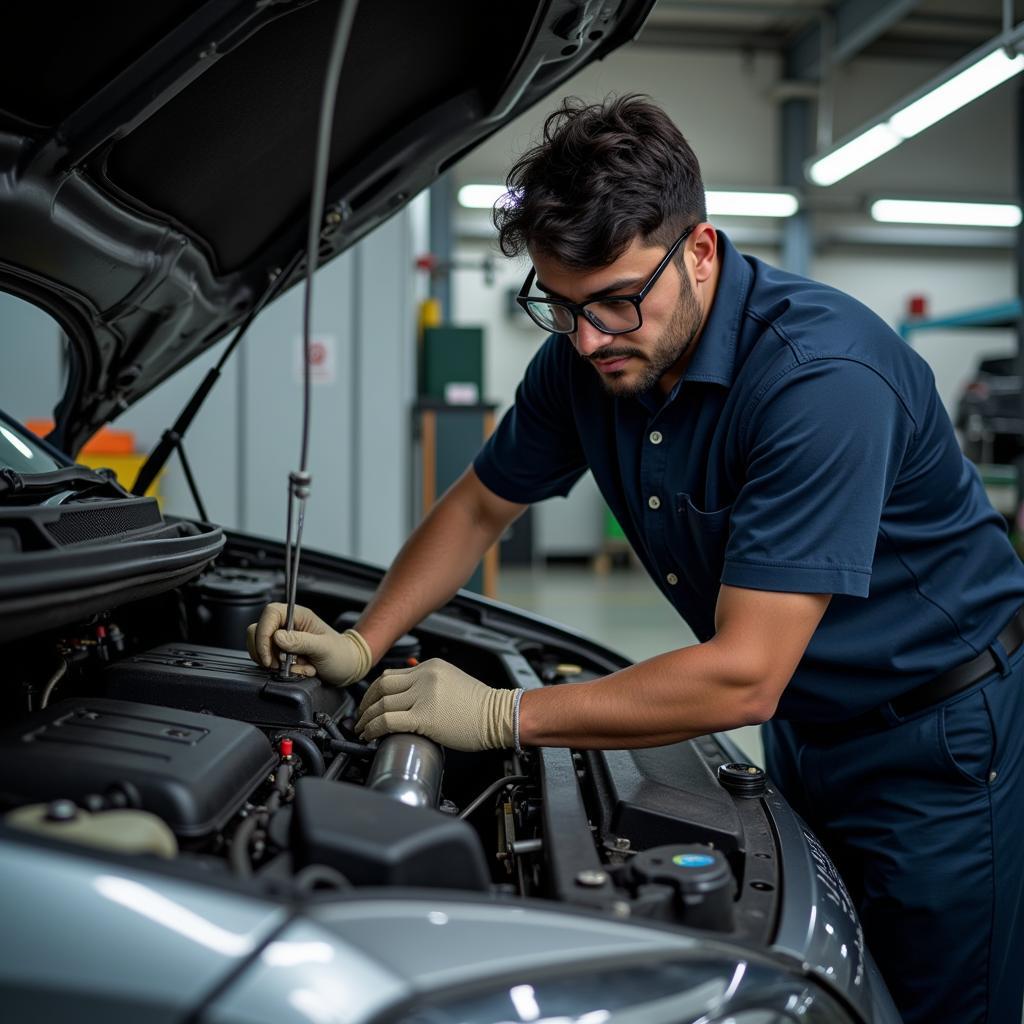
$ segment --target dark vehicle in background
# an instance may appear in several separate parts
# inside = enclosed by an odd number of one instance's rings
[[[410,734],[363,746],[351,730],[361,686],[346,691],[257,669],[240,649],[244,626],[284,593],[284,545],[174,516],[70,456],[100,427],[300,279],[320,78],[338,9],[335,3],[190,2],[95,9],[16,4],[5,16],[0,73],[0,287],[49,311],[69,338],[70,372],[48,439],[0,417],[0,906],[8,939],[0,965],[0,1001],[5,1019],[232,1024],[236,1022],[569,1022],[897,1024],[844,885],[821,846],[763,775],[723,736],[647,750],[454,753]],[[428,5],[379,0],[359,6],[341,78],[320,243],[321,262],[349,248],[488,134],[639,31],[651,0],[602,5],[561,0],[505,5],[498,33],[487,4]],[[384,654],[380,668],[441,656],[494,686],[532,688],[583,682],[625,667],[626,659],[557,625],[463,592]],[[382,569],[312,551],[303,558],[297,599],[340,627],[354,619],[379,582]]]
[[[973,461],[980,464],[1013,464],[1024,449],[1024,397],[1021,392],[1021,384],[1013,357],[987,357],[980,360],[974,375],[966,384],[958,402],[954,424],[960,433],[964,453]]]

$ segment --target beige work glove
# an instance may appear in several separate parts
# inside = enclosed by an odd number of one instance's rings
[[[338,686],[347,686],[365,677],[374,661],[371,649],[361,635],[353,628],[339,634],[308,608],[296,605],[292,631],[282,629],[287,620],[287,605],[273,602],[265,607],[257,623],[249,625],[247,632],[247,646],[250,657],[258,664],[268,669],[278,665],[279,652],[296,655],[291,674],[307,677],[318,676],[323,682]]]
[[[418,733],[452,749],[472,751],[513,746],[513,709],[516,690],[495,689],[470,676],[444,660],[432,659],[414,667],[385,671],[370,687],[360,705],[356,731],[365,742],[390,733]]]

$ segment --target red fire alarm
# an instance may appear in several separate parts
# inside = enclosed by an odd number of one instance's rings
[[[928,300],[926,296],[922,295],[911,295],[908,300],[908,316],[911,318],[925,318],[928,314]]]

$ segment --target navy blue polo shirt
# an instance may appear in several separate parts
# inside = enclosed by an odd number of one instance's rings
[[[529,364],[512,406],[473,464],[486,487],[511,502],[528,503],[567,493],[588,467],[647,571],[702,642],[712,637],[719,584],[781,592],[830,593],[833,599],[779,705],[779,716],[800,721],[839,721],[874,707],[981,653],[1024,601],[1024,571],[1009,542],[1002,519],[989,504],[976,470],[962,455],[927,364],[876,315],[848,295],[742,255],[719,233],[720,275],[712,309],[687,371],[667,398],[656,390],[635,398],[613,398],[564,336],[550,336]]]

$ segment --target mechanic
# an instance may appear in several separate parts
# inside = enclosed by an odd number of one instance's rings
[[[1024,861],[1024,571],[955,436],[926,363],[871,311],[839,291],[744,257],[707,221],[699,162],[676,126],[645,97],[629,96],[590,106],[571,99],[547,119],[542,140],[508,174],[509,202],[494,211],[504,253],[532,258],[520,301],[549,336],[529,365],[511,408],[473,463],[408,539],[355,628],[340,635],[300,607],[293,632],[283,631],[284,605],[270,605],[250,631],[250,653],[268,668],[282,651],[300,655],[297,670],[342,685],[360,679],[393,641],[447,601],[527,504],[567,493],[588,468],[653,580],[701,640],[591,682],[523,691],[495,690],[440,659],[379,676],[362,701],[358,730],[366,738],[413,731],[460,750],[546,745],[601,749],[653,746],[762,722],[768,772],[827,847],[851,890],[871,948],[906,1021],[1015,1024],[1021,1019]]]

